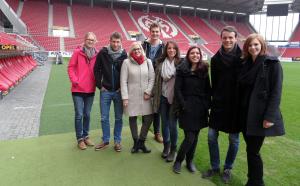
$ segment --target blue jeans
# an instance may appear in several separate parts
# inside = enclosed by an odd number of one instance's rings
[[[72,97],[73,99],[75,111],[75,127],[76,137],[77,141],[80,141],[88,137],[88,134],[90,126],[90,114],[94,98],[94,96],[77,96],[73,95]]]
[[[208,143],[209,147],[210,159],[211,166],[213,170],[216,170],[220,168],[220,161],[219,150],[218,141],[219,131],[211,128],[209,128],[208,133]],[[229,144],[225,162],[224,167],[224,169],[232,169],[234,161],[236,157],[238,151],[239,145],[239,133],[229,133],[228,137],[229,141]]]
[[[111,103],[113,100],[114,106],[115,119],[114,132],[114,142],[116,143],[120,143],[121,141],[121,136],[123,123],[122,119],[123,111],[122,100],[120,91],[100,91],[100,103],[101,117],[101,121],[103,136],[102,138],[103,142],[109,142],[110,138],[110,120],[109,122],[110,114],[110,109]]]
[[[177,119],[174,114],[170,114],[171,104],[169,104],[167,98],[163,96],[161,96],[160,107],[160,113],[162,121],[162,135],[164,143],[168,143],[171,142],[171,146],[172,148],[176,148],[178,135],[177,126]]]

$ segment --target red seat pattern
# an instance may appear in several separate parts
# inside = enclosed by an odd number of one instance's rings
[[[129,31],[133,31],[138,32],[138,30],[134,23],[130,17],[128,11],[124,9],[116,9],[118,10],[114,10],[117,12],[118,16],[122,22],[122,23],[124,27],[127,32]]]
[[[73,19],[75,34],[76,38],[65,38],[65,49],[68,51],[73,51],[75,48],[83,43],[83,39],[86,32],[93,32],[96,34],[98,41],[96,44],[97,49],[101,48],[109,44],[109,38],[112,32],[116,31],[124,35],[111,9],[107,8],[99,7],[94,7],[92,8],[88,6],[80,5],[76,4],[72,6],[72,11]]]
[[[0,91],[4,92],[9,90],[10,88],[14,86],[32,71],[37,65],[36,63],[31,56],[18,56],[16,57],[12,57],[8,58],[0,59]]]
[[[226,24],[225,24],[219,20],[216,20],[212,19],[207,21],[220,32],[221,32],[222,28],[226,26]]]
[[[54,4],[53,5],[53,26],[69,27],[68,17],[67,12],[67,4],[56,3]]]
[[[290,42],[299,42],[300,40],[300,26],[298,25],[295,30],[291,39],[290,38]]]
[[[289,58],[294,57],[300,57],[300,48],[286,48],[282,56],[283,57],[291,57]]]
[[[48,36],[48,11],[49,7],[47,1],[40,1],[28,0],[24,2],[24,6],[22,12],[21,18],[26,24],[27,25],[29,34],[34,35],[41,35]]]

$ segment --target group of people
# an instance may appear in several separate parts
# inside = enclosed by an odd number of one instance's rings
[[[191,46],[188,50],[185,58],[181,60],[179,47],[175,41],[162,42],[160,38],[161,29],[158,23],[152,23],[149,28],[150,34],[149,38],[142,43],[134,42],[127,53],[122,47],[122,38],[120,33],[115,32],[110,36],[109,45],[102,48],[99,53],[94,47],[97,38],[91,31],[85,35],[83,46],[75,50],[69,62],[68,69],[69,76],[72,86],[71,90],[75,109],[75,128],[78,147],[83,150],[94,145],[89,136],[90,115],[96,87],[100,89],[100,102],[102,133],[102,142],[94,146],[96,151],[107,148],[110,143],[110,106],[113,101],[115,118],[114,133],[114,148],[118,153],[122,150],[121,137],[123,122],[122,116],[124,111],[129,117],[129,124],[133,141],[131,153],[137,153],[141,150],[144,154],[152,152],[145,144],[147,134],[152,123],[155,140],[163,144],[163,150],[161,156],[167,162],[174,162],[172,170],[176,173],[181,173],[181,164],[185,159],[187,169],[194,174],[197,170],[193,160],[197,145],[199,133],[201,129],[208,127],[208,141],[211,169],[202,173],[202,178],[209,178],[216,175],[220,175],[224,183],[229,183],[231,176],[231,172],[239,147],[239,134],[242,132],[246,145],[248,168],[248,186],[264,185],[263,176],[263,164],[260,154],[260,150],[266,136],[277,136],[285,134],[280,108],[283,75],[280,63],[276,57],[268,56],[266,42],[259,34],[252,34],[247,37],[242,50],[237,43],[237,30],[231,26],[224,27],[220,34],[222,44],[219,50],[211,59],[210,65],[202,59],[202,53],[199,46]],[[220,131],[228,134],[229,145],[223,170],[221,175],[218,139]],[[181,145],[177,148],[178,133],[177,128],[177,120],[185,135]],[[139,134],[137,122],[137,116],[142,116],[142,126]],[[162,128],[162,138],[159,132]]]

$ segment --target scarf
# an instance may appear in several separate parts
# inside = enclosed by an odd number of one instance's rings
[[[85,46],[83,46],[83,52],[85,53],[89,60],[94,56],[96,52],[95,48],[89,48]]]
[[[120,57],[123,51],[123,50],[122,46],[119,50],[116,51],[112,50],[111,46],[109,45],[107,46],[108,52],[108,54],[112,57],[113,61],[114,61]]]
[[[174,76],[175,76],[176,70],[174,62],[175,61],[174,59],[171,63],[166,57],[162,65],[161,77],[162,77],[164,81],[168,81],[169,80]]]
[[[225,64],[229,66],[231,66],[234,62],[236,60],[237,56],[240,56],[241,52],[241,50],[237,44],[235,44],[235,46],[228,52],[225,51],[223,46],[218,50],[220,51],[218,51],[221,57],[221,61]]]
[[[175,64],[175,60],[173,60],[170,64],[170,61],[166,58],[163,63],[162,66],[161,75],[162,79],[163,77],[162,90],[166,96],[169,104],[171,104],[173,103],[174,93],[175,79],[176,69]]]
[[[139,65],[143,64],[144,60],[145,60],[143,55],[137,56],[132,52],[131,51],[130,55]]]

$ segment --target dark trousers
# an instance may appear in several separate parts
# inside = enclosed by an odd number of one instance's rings
[[[160,133],[160,113],[154,113],[153,116],[153,126],[154,134]]]
[[[138,138],[138,131],[137,120],[137,116],[135,116],[129,117],[129,123],[132,136],[133,139],[137,139],[144,140],[146,139],[147,135],[148,132],[153,119],[153,114],[149,114],[151,115],[146,115],[142,116],[142,125],[140,133],[140,135]]]
[[[248,168],[248,181],[246,185],[251,186],[260,186],[264,185],[263,178],[263,162],[259,153],[263,143],[265,137],[263,136],[250,136],[243,133],[244,139],[246,143],[247,160]]]
[[[197,144],[198,140],[198,136],[200,131],[184,131],[184,135],[185,135],[184,139],[178,151],[177,158],[176,156],[176,161],[181,162],[182,162],[185,158],[187,162],[191,162],[193,159]]]

